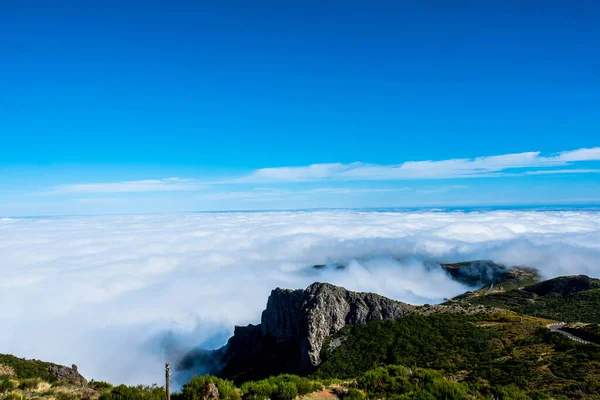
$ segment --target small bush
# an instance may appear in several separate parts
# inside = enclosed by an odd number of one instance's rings
[[[273,393],[272,398],[274,400],[292,400],[298,396],[298,390],[295,384],[291,382],[281,382],[276,388]]]
[[[114,386],[108,382],[91,380],[92,381],[89,381],[87,386],[92,389],[98,391],[104,391],[111,390]]]
[[[219,391],[219,398],[222,400],[240,400],[241,397],[238,391],[232,382],[213,376],[207,375],[205,376],[200,376],[194,377],[187,383],[183,387],[181,394],[183,400],[199,400],[203,398],[207,390],[207,386],[211,383],[215,385]]]
[[[30,378],[28,379],[24,379],[20,381],[19,388],[22,390],[36,390],[41,382],[41,379],[37,378]]]
[[[24,399],[23,395],[16,393],[7,393],[3,398],[3,400],[24,400]]]
[[[270,398],[274,390],[275,386],[271,385],[266,379],[261,381],[254,381],[245,383],[240,387],[244,400],[265,400]]]
[[[99,400],[164,400],[166,393],[164,389],[155,385],[151,386],[145,386],[141,385],[136,387],[132,387],[124,385],[119,385],[104,393],[99,398]],[[71,399],[63,399],[67,400]]]
[[[17,389],[19,386],[19,382],[18,380],[10,379],[11,378],[0,381],[0,393],[4,393]]]
[[[345,395],[344,394],[343,400],[365,400],[366,398],[366,394],[360,390],[354,388],[350,388]]]
[[[73,393],[61,392],[57,392],[54,396],[55,400],[79,400],[80,398],[77,394]]]

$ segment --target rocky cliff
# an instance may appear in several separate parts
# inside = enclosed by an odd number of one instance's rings
[[[418,313],[426,315],[442,313],[474,313],[487,312],[488,307],[454,303],[448,305],[416,306],[389,299],[373,293],[352,292],[340,287],[325,283],[314,283],[304,290],[274,289],[270,295],[259,325],[237,326],[226,346],[214,351],[206,351],[198,350],[191,352],[182,359],[178,367],[181,376],[210,373],[238,381],[261,379],[268,376],[284,373],[306,374],[311,372],[319,365],[323,346],[327,338],[347,325],[365,324],[374,321],[395,319],[411,313]]]
[[[394,319],[415,311],[417,307],[390,299],[371,293],[357,293],[327,283],[314,283],[304,290],[274,289],[270,295],[259,325],[237,326],[226,346],[211,353],[195,351],[189,354],[181,361],[178,369],[184,373],[211,373],[239,381],[262,378],[270,375],[284,373],[309,373],[319,364],[321,349],[326,338],[349,324],[362,324],[373,321]]]
[[[348,324],[362,324],[378,320],[390,320],[414,311],[415,307],[411,305],[393,300],[371,293],[363,293],[351,292],[343,288],[324,283],[314,283],[305,290],[276,289],[272,291],[261,319],[261,332],[263,336],[269,336],[279,343],[294,340],[299,343],[301,355],[301,369],[307,370],[319,364],[319,356],[323,343],[328,336],[338,331]]]

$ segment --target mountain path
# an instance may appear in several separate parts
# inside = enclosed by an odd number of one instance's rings
[[[552,331],[557,332],[566,336],[570,339],[578,342],[584,344],[596,344],[583,339],[561,329],[565,326],[565,322],[560,323],[548,324],[546,327]]]

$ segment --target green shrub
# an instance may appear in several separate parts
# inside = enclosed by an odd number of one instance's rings
[[[151,386],[144,386],[142,385],[134,387],[123,385],[119,385],[104,393],[100,396],[99,400],[164,400],[166,393],[164,389],[155,385]]]
[[[424,389],[433,395],[436,399],[445,400],[463,400],[467,399],[466,392],[461,386],[461,385],[457,383],[444,378],[435,378],[434,380],[424,386]]]
[[[92,389],[98,391],[106,391],[111,390],[114,386],[108,382],[92,380],[88,382],[87,386]]]
[[[379,397],[388,393],[401,394],[410,392],[412,387],[408,377],[410,370],[403,367],[393,366],[387,366],[368,371],[361,376],[357,381],[357,386],[365,391],[372,397]]]
[[[296,385],[292,382],[281,382],[277,386],[273,392],[272,397],[273,400],[292,400],[298,396],[298,391]]]
[[[360,390],[355,388],[350,388],[347,393],[343,396],[343,400],[365,400],[366,398],[366,394]]]
[[[187,383],[183,387],[181,394],[183,400],[201,400],[206,393],[208,385],[212,383],[216,386],[219,392],[219,398],[222,400],[240,400],[241,397],[238,391],[232,382],[213,376],[208,375],[204,376],[198,376],[194,377]]]
[[[37,378],[27,378],[29,379],[24,379],[20,381],[19,388],[22,390],[33,390],[37,389],[37,388],[41,382],[41,379]]]
[[[243,396],[243,400],[262,400],[269,399],[271,396],[275,387],[268,382],[268,380],[263,380],[259,381],[253,381],[244,383],[240,388]]]
[[[55,400],[79,400],[80,398],[80,396],[74,393],[61,392],[57,392],[54,396]]]
[[[502,400],[528,400],[530,399],[524,391],[520,389],[515,385],[511,384],[512,385],[502,386],[496,387],[494,391],[496,395],[495,398]]]
[[[417,392],[406,397],[405,396],[406,399],[415,400],[438,400],[435,396],[427,391],[419,391]]]
[[[9,393],[5,395],[4,395],[2,399],[5,400],[22,400],[26,399],[23,397],[23,395],[16,393]]]
[[[4,393],[17,389],[19,386],[19,382],[18,380],[10,379],[11,378],[0,381],[0,393]]]
[[[310,380],[306,378],[300,378],[295,384],[299,395],[303,396],[312,393],[321,389],[321,385],[316,382]]]

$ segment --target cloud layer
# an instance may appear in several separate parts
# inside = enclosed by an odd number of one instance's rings
[[[485,212],[329,212],[228,213],[28,219],[0,219],[0,326],[11,328],[0,330],[0,351],[67,364],[76,363],[88,377],[126,383],[161,382],[163,361],[200,343],[208,348],[222,345],[236,324],[257,323],[272,287],[302,288],[317,280],[339,284],[353,290],[372,291],[411,303],[435,302],[466,290],[430,264],[485,258],[511,265],[519,264],[538,267],[546,277],[579,272],[600,277],[600,212],[501,211]],[[312,264],[348,264],[345,270],[311,268]]]

